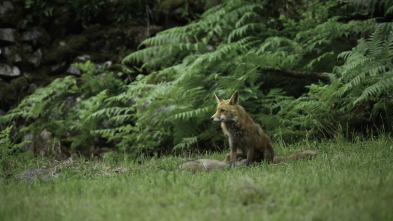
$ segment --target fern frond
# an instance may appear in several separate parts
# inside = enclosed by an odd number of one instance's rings
[[[196,136],[192,137],[190,137],[182,138],[182,141],[174,146],[173,149],[174,150],[182,149],[187,148],[191,146],[196,143],[197,143],[198,140]]]
[[[133,111],[135,110],[133,108],[125,107],[109,107],[107,108],[103,108],[93,113],[86,118],[88,120],[93,120],[102,117],[108,118],[112,116],[116,116],[123,115],[132,116],[128,114]]]
[[[61,97],[65,97],[67,95],[72,94],[77,92],[76,79],[72,76],[66,76],[68,77],[55,79],[53,82],[46,87],[37,89],[34,93],[24,98],[18,106],[18,107],[12,110],[1,118],[3,122],[10,122],[19,118],[22,118],[26,120],[30,118],[36,118],[40,115],[46,112],[46,105],[51,102]],[[64,102],[61,99],[60,102]]]
[[[366,88],[363,92],[353,103],[353,105],[356,105],[361,102],[365,101],[374,100],[378,99],[379,95],[384,92],[389,92],[393,91],[393,77],[387,79],[381,80],[370,86]],[[393,72],[390,72],[390,74],[393,74]]]
[[[248,36],[248,34],[250,31],[255,32],[261,31],[266,27],[264,24],[260,23],[249,23],[242,26],[238,27],[231,32],[228,36],[228,43],[232,42],[234,38],[240,38]]]
[[[142,42],[139,47],[142,46],[158,46],[167,44],[172,43],[187,42],[189,41],[189,37],[187,33],[183,32],[173,31],[177,29],[172,29],[171,31],[163,32],[160,33],[153,37],[147,39]]]
[[[205,107],[203,108],[199,108],[194,110],[186,111],[179,113],[177,113],[171,117],[172,120],[172,118],[177,120],[178,119],[186,120],[190,119],[195,116],[198,116],[205,113],[211,112],[211,108],[209,107]]]
[[[316,58],[311,60],[305,67],[309,69],[313,69],[312,68],[314,64],[319,62],[325,58],[329,56],[334,55],[334,52],[326,52]]]
[[[392,6],[388,8],[385,13],[384,16],[389,16],[387,15],[393,14],[393,6]]]
[[[154,54],[155,54],[159,51],[160,47],[161,46],[152,46],[147,48],[139,50],[130,54],[123,59],[123,63],[127,64],[128,63],[138,63],[145,62],[152,58]]]

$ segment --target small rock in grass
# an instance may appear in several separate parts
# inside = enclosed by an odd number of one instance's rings
[[[17,175],[15,177],[16,180],[24,180],[28,181],[41,180],[47,181],[52,180],[56,177],[54,173],[48,170],[40,169],[31,169],[24,171]]]

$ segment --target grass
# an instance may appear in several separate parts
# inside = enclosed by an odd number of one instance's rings
[[[158,220],[375,220],[393,220],[393,162],[392,139],[386,138],[372,141],[350,143],[342,141],[335,141],[309,144],[304,146],[296,145],[285,148],[276,148],[277,155],[282,155],[303,149],[316,149],[318,153],[317,157],[310,161],[300,160],[277,165],[257,164],[247,168],[237,168],[223,171],[199,172],[194,174],[176,169],[182,161],[175,157],[153,158],[145,161],[141,164],[135,163],[124,156],[120,159],[115,156],[109,157],[100,162],[94,161],[70,160],[65,162],[33,161],[18,163],[8,173],[15,174],[29,168],[56,168],[58,178],[53,181],[20,181],[10,178],[0,180],[0,220]],[[210,158],[223,158],[224,154],[209,154]]]

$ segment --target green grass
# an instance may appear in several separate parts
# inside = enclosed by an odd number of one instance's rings
[[[27,168],[37,168],[46,167],[58,170],[58,177],[53,181],[18,181],[12,178],[3,179],[0,183],[0,220],[178,220],[393,220],[393,143],[391,139],[386,138],[372,141],[350,143],[341,141],[308,144],[276,149],[277,155],[286,154],[303,149],[315,149],[319,152],[315,160],[307,161],[301,160],[275,165],[260,164],[247,168],[238,168],[222,171],[192,173],[176,169],[182,161],[175,157],[152,158],[139,165],[127,159],[108,158],[101,162],[77,160],[57,163],[46,161],[15,163],[15,167],[6,173],[17,173]],[[210,154],[210,158],[223,158],[224,154]]]

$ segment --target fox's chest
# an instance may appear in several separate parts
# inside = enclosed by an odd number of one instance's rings
[[[250,141],[249,137],[247,137],[245,131],[240,128],[236,123],[228,122],[226,122],[222,124],[222,126],[224,133],[228,136],[231,147],[233,145],[239,147],[239,148],[246,147],[249,145]]]
[[[236,123],[232,122],[225,122],[221,125],[224,132],[228,137],[232,137],[238,139],[244,136],[244,131],[240,129],[240,128]]]

